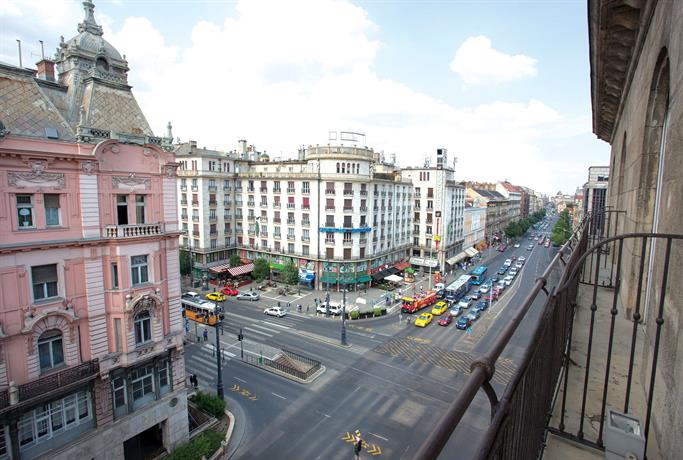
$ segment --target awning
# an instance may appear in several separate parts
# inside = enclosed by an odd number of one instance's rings
[[[465,250],[465,251],[469,257],[473,257],[477,255],[478,253],[478,252],[475,248],[471,247],[466,249]]]
[[[362,283],[366,283],[366,282],[370,281],[371,277],[368,275],[362,275],[358,278],[358,282]]]
[[[392,274],[384,278],[386,280],[391,282],[395,282],[395,283],[403,281],[404,280],[400,277],[396,275]]]
[[[223,265],[219,265],[212,267],[209,268],[209,271],[213,273],[222,273],[229,270],[230,268],[230,264],[221,264]]]
[[[356,279],[357,278],[349,278],[345,279],[342,279],[341,282],[343,284],[354,284],[357,282]]]
[[[394,267],[390,267],[385,270],[388,274],[389,274],[393,275],[399,272],[400,270]]]
[[[237,276],[249,273],[253,271],[254,269],[254,265],[255,264],[252,263],[244,265],[237,267],[231,268],[227,270],[230,275],[233,276]]]
[[[400,262],[394,265],[394,266],[398,271],[402,271],[411,266],[409,262]]]
[[[372,279],[376,281],[383,279],[386,276],[390,274],[385,271],[387,270],[381,270],[372,274]]]
[[[453,265],[467,257],[467,253],[463,251],[456,255],[446,260],[446,261],[449,265]]]
[[[337,283],[337,279],[336,274],[334,276],[326,275],[321,276],[320,281],[326,283]]]

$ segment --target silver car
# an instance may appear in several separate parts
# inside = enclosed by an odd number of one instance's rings
[[[257,301],[260,299],[260,295],[256,292],[250,291],[248,292],[240,292],[236,297],[237,300],[242,300]]]

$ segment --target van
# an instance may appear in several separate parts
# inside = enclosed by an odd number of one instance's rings
[[[337,315],[341,314],[342,310],[342,306],[338,303],[330,300],[329,305],[329,313],[333,315]],[[322,303],[317,307],[316,312],[320,313],[325,314],[327,310],[326,307],[326,303]]]

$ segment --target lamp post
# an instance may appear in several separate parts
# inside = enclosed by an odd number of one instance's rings
[[[190,289],[194,289],[193,265],[193,260],[192,247],[189,228],[187,231],[187,237],[189,253],[190,263]]]
[[[341,345],[346,346],[347,344],[346,329],[345,325],[346,305],[346,286],[345,284],[343,289],[342,312],[341,335]]]
[[[217,378],[216,388],[217,396],[222,400],[224,400],[224,393],[222,377],[221,359],[221,355],[219,333],[219,326],[222,324],[219,318],[215,323],[215,328],[216,342],[215,346],[216,350]]]

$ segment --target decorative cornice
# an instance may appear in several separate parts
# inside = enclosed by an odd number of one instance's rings
[[[36,187],[47,187],[57,189],[61,189],[65,187],[65,175],[62,173],[49,173],[45,172],[48,165],[46,160],[30,160],[29,163],[32,172],[14,171],[8,171],[8,184],[17,188]]]

